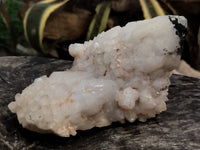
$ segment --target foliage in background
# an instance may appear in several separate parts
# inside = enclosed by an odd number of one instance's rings
[[[7,47],[9,44],[10,37],[10,33],[7,27],[6,28],[6,24],[4,22],[2,16],[0,19],[0,49],[8,49],[8,47]]]
[[[88,30],[87,36],[87,40],[93,39],[96,36],[100,33],[104,31],[105,29],[106,31],[108,19],[110,14],[111,6],[111,0],[110,2],[104,1],[106,2],[103,2],[97,5],[96,10],[95,8],[96,14],[93,20],[92,20]]]
[[[23,32],[22,21],[19,19],[17,14],[18,14],[19,9],[23,3],[17,0],[6,0],[5,5],[7,7],[9,15],[10,15],[12,28],[13,32],[14,33],[12,33],[14,37],[18,37],[18,36],[23,34]]]
[[[2,8],[0,11],[1,16],[0,21],[0,49],[6,49],[12,52],[14,52],[13,48],[14,46],[15,47],[17,42],[19,42],[16,40],[20,38],[18,37],[23,35],[23,30],[22,21],[18,18],[17,14],[18,14],[19,9],[23,3],[17,0],[5,0],[1,2],[0,7]],[[11,49],[10,46],[11,45],[13,46]],[[6,10],[3,12],[1,11]]]
[[[138,0],[140,1],[140,5],[141,5],[144,16],[145,19],[149,19],[157,16],[161,16],[165,15],[165,13],[163,9],[157,1],[158,0],[147,0],[149,1],[143,0]]]
[[[43,45],[44,45],[43,40],[43,33],[45,29],[45,25],[48,17],[55,12],[55,10],[59,8],[60,6],[65,5],[68,0],[47,0],[43,1],[40,1],[36,3],[26,11],[25,17],[24,20],[24,29],[27,40],[28,40],[32,47],[39,51],[40,51],[45,54],[47,54],[52,50],[48,49],[45,49]],[[110,13],[112,4],[112,0],[110,1],[104,1],[98,4],[97,5],[96,7],[94,16],[91,22],[87,32],[87,36],[85,40],[89,40],[92,39],[100,33],[106,30]],[[149,19],[156,16],[161,15],[165,15],[164,11],[157,1],[158,0],[139,0],[144,16],[145,19]]]
[[[37,49],[39,51],[43,52],[44,54],[48,54],[48,51],[44,49],[43,44],[43,35],[46,23],[49,16],[57,9],[62,6],[70,0],[64,0],[60,1],[56,0],[44,0],[46,1],[41,1],[32,6],[30,9],[28,9],[25,15],[24,20],[24,30],[26,38],[33,48]]]

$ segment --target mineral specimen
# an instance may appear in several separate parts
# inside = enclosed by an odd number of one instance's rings
[[[43,76],[37,79],[20,94],[15,95],[16,102],[11,102],[8,107],[14,113],[16,113],[20,124],[24,127],[33,131],[44,133],[54,133],[63,137],[68,137],[71,135],[76,135],[76,130],[86,130],[95,127],[100,127],[107,126],[116,121],[124,122],[126,120],[133,122],[137,119],[144,122],[147,118],[153,117],[166,109],[167,94],[170,72],[177,67],[179,63],[182,44],[185,34],[187,23],[186,19],[181,16],[162,16],[147,20],[129,23],[124,27],[115,27],[108,31],[102,33],[93,39],[82,44],[74,44],[70,45],[69,50],[70,54],[75,58],[72,69],[61,72],[53,72],[49,77]]]

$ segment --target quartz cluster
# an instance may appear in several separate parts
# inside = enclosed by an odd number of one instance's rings
[[[45,76],[38,78],[29,86],[23,90],[21,94],[16,94],[15,101],[10,103],[8,107],[14,113],[16,113],[20,124],[24,127],[33,131],[44,133],[54,133],[63,137],[68,137],[71,135],[76,135],[76,130],[86,130],[95,127],[100,127],[107,126],[116,121],[124,122],[126,120],[133,123],[136,119],[143,121],[147,119],[153,117],[166,109],[167,93],[171,71],[179,65],[181,51],[187,25],[187,20],[181,16],[160,16],[155,18],[143,21],[131,22],[123,27],[118,26],[100,34],[92,40],[87,41],[83,44],[74,44],[70,45],[69,50],[70,54],[75,58],[72,69],[61,72],[53,72],[49,77]]]

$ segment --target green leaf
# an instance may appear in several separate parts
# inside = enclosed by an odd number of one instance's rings
[[[18,11],[21,6],[22,3],[16,0],[3,0],[5,1],[0,1],[0,46],[3,47],[12,47],[14,48],[16,43],[16,39],[20,36],[23,35],[23,28],[22,21],[20,21],[17,15]]]
[[[25,36],[28,41],[34,49],[42,51],[44,53],[48,53],[48,51],[44,49],[43,44],[43,34],[46,23],[49,16],[57,9],[70,0],[44,0],[37,3],[27,10],[24,20],[24,28]]]
[[[8,30],[11,30],[11,24],[10,26],[11,21],[7,8],[5,6],[5,1],[4,4],[1,0],[0,2],[0,16],[3,22],[6,26]]]
[[[109,16],[111,8],[111,2],[105,2],[107,1],[103,2],[97,5],[96,9],[94,10],[96,10],[96,14],[89,27],[88,33],[87,36],[87,40],[93,39],[93,38],[106,29]]]
[[[4,22],[2,18],[0,18],[0,49],[4,49],[6,45],[10,44],[9,43],[10,37],[10,33]]]
[[[23,23],[18,17],[18,12],[21,7],[23,3],[18,0],[6,0],[5,2],[5,6],[7,9],[9,14],[11,27],[11,33],[12,31],[11,36],[12,34],[13,38],[17,38],[22,35],[23,35]]]
[[[157,1],[158,0],[139,0],[140,4],[142,8],[143,14],[145,19],[149,19],[157,16],[161,16],[165,15],[165,13],[161,6],[160,5]]]

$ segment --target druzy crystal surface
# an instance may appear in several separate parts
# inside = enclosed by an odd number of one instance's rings
[[[14,113],[16,113],[20,124],[24,127],[33,131],[44,133],[54,133],[63,137],[68,137],[71,135],[76,135],[76,130],[86,130],[95,127],[100,127],[107,126],[116,121],[124,122],[126,120],[133,123],[136,119],[143,121],[147,119],[153,117],[166,109],[167,93],[171,71],[178,66],[182,47],[182,42],[184,38],[187,24],[186,18],[180,16],[162,16],[151,19],[129,23],[123,27],[118,26],[100,34],[92,40],[87,41],[83,44],[74,44],[70,45],[69,50],[70,54],[75,58],[72,69],[61,72],[53,72],[49,77],[45,76],[38,78],[29,86],[23,90],[21,94],[16,94],[15,101],[10,103],[8,107]]]

